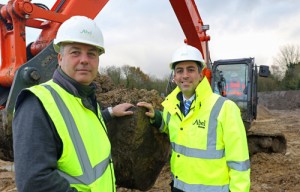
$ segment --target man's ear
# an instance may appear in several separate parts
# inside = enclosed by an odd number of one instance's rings
[[[177,86],[177,81],[175,80],[176,74],[174,70],[173,73],[173,77],[172,82],[176,84]]]
[[[57,57],[58,61],[58,65],[60,66],[62,61],[62,57],[61,53],[58,53]]]
[[[201,71],[200,74],[200,83],[204,77],[204,75]]]

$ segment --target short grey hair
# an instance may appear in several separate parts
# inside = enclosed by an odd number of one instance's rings
[[[59,49],[59,53],[63,56],[64,55],[64,51],[65,45],[61,43],[60,42]]]

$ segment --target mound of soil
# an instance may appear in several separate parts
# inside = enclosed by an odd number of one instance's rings
[[[300,102],[299,91],[295,90],[290,90],[288,91],[280,91],[266,92],[262,92],[258,93],[259,101],[258,99],[259,103],[260,104],[268,108],[268,109],[277,110],[284,110],[295,109],[300,108]]]
[[[268,119],[272,118],[272,116],[273,116],[271,111],[267,108],[264,106],[259,104],[257,107],[258,113],[257,120]]]

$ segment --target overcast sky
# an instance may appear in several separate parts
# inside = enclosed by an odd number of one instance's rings
[[[195,0],[200,14],[204,23],[210,25],[210,30],[206,32],[211,38],[209,46],[212,60],[247,57],[255,57],[257,65],[271,65],[274,57],[278,54],[281,47],[289,44],[296,45],[300,45],[300,0]],[[168,0],[110,0],[95,19],[102,30],[104,36],[106,52],[100,59],[100,67],[129,65],[139,67],[147,74],[160,77],[167,76],[170,72],[168,64],[171,60],[172,54],[175,49],[182,45],[185,37],[173,10]],[[55,1],[54,0],[32,1],[46,4],[51,8]],[[31,30],[27,30],[28,41],[32,41],[36,38]],[[0,0],[1,3],[6,3],[8,0]]]

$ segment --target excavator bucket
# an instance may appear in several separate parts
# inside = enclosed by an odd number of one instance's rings
[[[140,107],[132,108],[134,112],[134,116],[127,116],[115,119],[107,125],[109,135],[112,145],[112,159],[114,160],[114,164],[117,186],[145,191],[150,189],[154,184],[160,173],[165,163],[169,161],[170,149],[169,141],[167,136],[160,133],[157,128],[151,126],[148,118],[145,114],[146,110]]]
[[[248,143],[249,151],[250,155],[252,155],[259,152],[270,153],[280,153],[285,154],[287,149],[287,142],[285,136],[281,133],[274,133],[272,134],[268,133],[264,133],[254,132],[249,131],[247,134]]]
[[[144,191],[148,190],[153,186],[164,166],[170,159],[170,154],[171,148],[168,136],[159,132],[159,130],[151,125],[148,117],[145,115],[146,109],[142,107],[134,107],[130,109],[135,113],[133,115],[121,117],[116,117],[107,123],[107,127],[108,135],[110,139],[112,148],[112,158],[114,162],[114,166],[117,186]],[[113,84],[109,77],[102,75],[96,78],[97,87],[103,88],[97,93],[97,99],[101,106],[104,108],[126,102],[134,104],[138,102],[143,101],[150,103],[157,109],[162,110],[161,103],[163,99],[158,92],[154,90],[148,91],[144,89],[129,89],[113,86]]]

